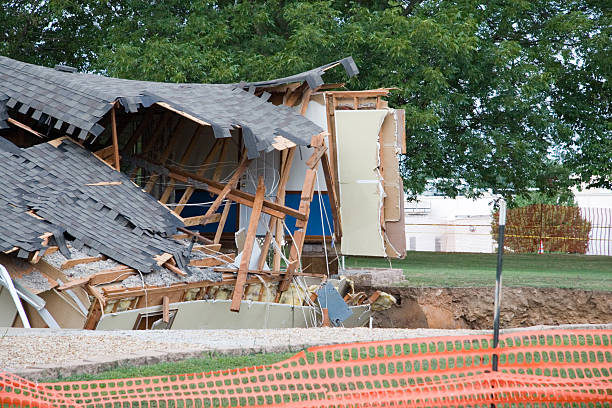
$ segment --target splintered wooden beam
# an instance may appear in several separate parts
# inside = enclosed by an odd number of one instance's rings
[[[211,223],[219,222],[221,218],[222,214],[217,213],[207,218],[205,215],[183,218],[183,222],[186,226],[190,226],[205,225]]]
[[[30,127],[12,118],[7,118],[7,122],[23,130],[36,136],[40,138],[46,137],[42,134],[36,131]]]
[[[169,172],[169,176],[186,183],[191,179],[196,181],[202,183],[201,188],[218,195],[219,195],[226,185],[205,178],[192,173],[186,172],[181,169],[174,167],[168,167]],[[264,199],[263,212],[281,219],[288,215],[300,220],[305,220],[306,216],[302,213],[290,207],[269,201]],[[227,198],[240,204],[252,207],[255,197],[254,195],[243,191],[232,188],[227,195]]]
[[[247,157],[246,152],[242,158],[240,163],[238,167],[226,185],[225,185],[204,215],[204,220],[212,216],[217,210],[223,201],[231,191],[233,189],[234,189],[240,178],[244,173],[247,169],[251,161]]]
[[[217,244],[220,242],[225,225],[232,205],[231,201],[227,200],[224,205],[224,206],[215,235],[213,242]]]
[[[242,298],[244,293],[244,286],[246,282],[252,253],[255,241],[257,229],[262,210],[264,200],[265,190],[264,178],[260,175],[259,179],[253,207],[251,214],[243,251],[242,251],[240,267],[234,288],[230,310],[235,312],[239,312]]]
[[[112,134],[113,148],[114,166],[117,171],[120,171],[120,166],[119,149],[117,129],[116,118],[116,103],[113,103],[111,110],[111,128]]]
[[[91,263],[101,261],[106,259],[106,257],[104,256],[98,256],[96,257],[90,257],[75,259],[71,259],[66,261],[61,265],[60,270],[64,270],[72,268],[77,265]]]
[[[227,139],[216,139],[214,144],[210,151],[208,152],[203,161],[200,168],[195,174],[199,176],[204,176],[207,170],[206,166],[216,158],[220,150],[224,145],[230,141]],[[196,188],[188,186],[179,201],[178,206],[173,210],[176,214],[180,215],[183,210],[185,205],[191,197]]]
[[[58,287],[57,289],[61,291],[69,289],[76,287],[83,286],[89,283],[90,279],[90,277],[83,277],[85,278],[80,278],[72,279]]]

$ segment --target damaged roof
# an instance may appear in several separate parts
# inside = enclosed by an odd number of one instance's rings
[[[235,84],[186,84],[164,83],[120,79],[91,74],[79,73],[61,67],[54,69],[29,64],[0,56],[0,128],[3,123],[3,99],[7,106],[57,129],[65,129],[66,133],[84,140],[100,135],[104,128],[99,122],[117,100],[129,112],[135,112],[142,107],[148,107],[155,103],[162,102],[211,125],[216,138],[230,137],[231,128],[241,127],[250,158],[258,157],[260,151],[270,151],[277,136],[282,136],[299,145],[308,145],[313,135],[322,132],[321,128],[292,109],[283,105],[277,106],[267,102],[268,93],[259,97]],[[321,75],[332,66],[342,64],[351,76],[358,71],[351,57],[290,77],[250,84],[254,86],[270,85],[304,80],[314,88],[322,83]]]
[[[71,244],[74,248],[89,250],[93,253],[100,253],[126,265],[146,273],[160,268],[153,257],[166,253],[172,254],[180,268],[186,269],[184,246],[167,237],[185,224],[169,210],[137,186],[124,174],[116,171],[88,151],[67,138],[49,143],[44,143],[22,150],[5,140],[0,145],[0,216],[3,221],[0,225],[0,251],[7,251],[19,247],[18,257],[25,258],[33,251],[44,251],[42,234],[52,233],[55,243],[66,257],[71,257],[64,241],[64,231],[72,238]]]

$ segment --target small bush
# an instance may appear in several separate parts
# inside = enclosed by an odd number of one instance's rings
[[[585,254],[587,252],[591,227],[591,223],[583,217],[579,207],[542,204],[534,204],[521,207],[508,209],[507,214],[504,248],[516,253],[529,253],[538,252],[541,241],[545,252]],[[499,213],[495,212],[492,223],[492,233],[496,242],[498,239],[498,225]]]

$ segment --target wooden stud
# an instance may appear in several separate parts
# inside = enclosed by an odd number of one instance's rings
[[[164,254],[154,256],[155,261],[158,266],[161,266],[168,261],[173,258],[173,255],[169,253],[162,253]]]
[[[225,199],[232,189],[234,189],[240,178],[247,169],[251,161],[247,157],[246,153],[245,153],[238,167],[227,184],[224,187],[215,199],[207,211],[204,215],[204,220],[212,216],[217,210],[221,204],[224,199]]]
[[[303,97],[302,100],[302,105],[300,113],[303,117],[306,114],[310,101],[311,96],[313,92],[311,88],[308,88],[305,92]]]
[[[112,137],[114,157],[114,165],[116,170],[120,172],[120,164],[119,149],[117,129],[116,120],[116,103],[113,103],[111,110],[111,125]]]
[[[61,265],[60,270],[64,270],[72,268],[77,265],[82,264],[92,263],[100,261],[107,259],[105,256],[98,256],[96,257],[89,257],[77,259],[71,259],[66,261]]]
[[[336,238],[336,245],[338,245],[342,235],[340,212],[339,205],[339,201],[334,187],[335,183],[329,157],[325,152],[321,158],[322,168],[326,183],[328,196],[330,204],[334,226],[334,234]]]
[[[220,221],[222,215],[220,213],[216,213],[209,217],[205,217],[204,215],[183,218],[183,223],[187,226],[206,225],[211,223],[215,223]]]
[[[164,263],[163,266],[164,267],[178,275],[183,277],[186,276],[187,276],[187,274],[176,266],[170,263],[170,261],[168,261]]]
[[[200,251],[206,254],[213,255],[218,255],[221,248],[221,244],[209,244],[211,245],[198,246],[194,246],[192,249],[195,251]]]
[[[30,127],[12,118],[7,118],[7,122],[19,128],[24,131],[32,134],[40,138],[46,137],[42,134],[36,131]]]
[[[93,286],[101,284],[111,283],[117,281],[121,281],[126,278],[137,274],[136,270],[123,265],[122,267],[115,268],[108,270],[100,272],[90,276],[89,284]]]
[[[234,288],[230,310],[235,312],[239,312],[243,295],[252,253],[255,241],[257,229],[264,202],[265,189],[264,178],[260,175],[255,198],[251,214],[243,251],[242,251],[240,267]]]
[[[211,193],[219,195],[226,185],[202,177],[195,174],[186,172],[176,167],[168,167],[169,172],[169,176],[184,182],[189,182],[189,178],[204,184],[202,187]],[[305,220],[306,216],[298,210],[268,200],[264,200],[263,211],[265,213],[281,219],[288,215],[300,220]],[[255,197],[254,195],[243,191],[232,188],[226,197],[238,203],[252,207]]]
[[[216,244],[219,244],[229,213],[232,204],[230,200],[226,200],[217,229],[213,242]]]
[[[163,309],[162,315],[162,319],[164,323],[168,323],[170,322],[169,303],[170,305],[169,297],[167,296],[163,296],[162,299],[162,311]]]
[[[85,278],[80,278],[72,279],[58,287],[57,289],[60,290],[64,290],[69,289],[80,286],[83,286],[89,283],[90,279],[90,277],[83,277]]]

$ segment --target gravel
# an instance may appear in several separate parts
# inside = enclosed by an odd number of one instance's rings
[[[14,278],[14,280],[35,293],[40,293],[51,289],[51,284],[47,278],[38,270],[34,269],[28,274],[24,274],[20,277]]]
[[[42,378],[57,374],[59,368],[63,374],[68,375],[80,372],[94,372],[109,368],[108,363],[133,365],[172,360],[172,356],[183,358],[195,357],[205,352],[214,352],[222,354],[247,354],[259,352],[296,352],[305,348],[317,345],[439,336],[451,336],[473,334],[490,334],[492,331],[474,330],[401,329],[337,328],[230,330],[104,331],[2,328],[0,332],[0,369],[29,376],[28,378]],[[539,326],[530,328],[512,329],[503,332],[530,330],[583,328],[594,329],[612,329],[612,324],[604,325]],[[156,356],[156,360],[145,359],[146,356]]]

